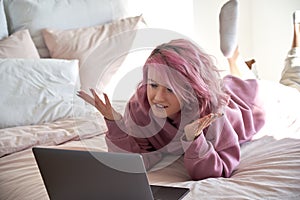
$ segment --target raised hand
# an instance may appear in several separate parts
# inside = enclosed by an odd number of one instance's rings
[[[90,89],[92,96],[83,91],[78,91],[77,95],[88,103],[94,106],[106,119],[111,120],[119,120],[122,118],[121,114],[116,111],[115,110],[111,105],[110,101],[107,95],[108,94],[103,93],[105,101],[105,103],[100,99],[98,95],[94,89]]]
[[[223,113],[211,113],[185,126],[184,130],[186,138],[187,141],[191,141],[198,137],[206,127],[207,127],[214,121],[219,117],[223,116]]]

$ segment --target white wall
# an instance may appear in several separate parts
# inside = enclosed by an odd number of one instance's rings
[[[129,12],[134,14],[138,14],[142,13],[149,27],[166,29],[179,32],[185,35],[191,35],[194,31],[194,19],[193,10],[194,0],[127,0],[129,4]]]
[[[261,77],[268,79],[275,80],[280,80],[281,72],[283,68],[284,62],[287,52],[291,47],[293,35],[292,14],[296,9],[300,10],[300,0],[252,0],[252,11],[251,15],[252,23],[252,37],[253,47],[252,52],[258,63],[259,72],[261,73]]]
[[[282,72],[285,57],[291,45],[292,39],[292,14],[295,10],[300,9],[300,0],[240,0],[239,37],[239,44],[241,52],[245,59],[249,59],[254,58],[257,62],[257,67],[260,78],[278,81]],[[219,49],[219,21],[218,17],[221,6],[228,0],[128,0],[132,12],[139,13],[144,13],[144,16],[150,27],[162,28],[176,31],[189,37],[198,42],[198,44],[204,48],[218,59],[220,69],[227,69],[227,64],[226,60],[222,55]]]
[[[239,23],[239,46],[242,54],[246,60],[254,58],[256,61],[256,65],[260,78],[277,81],[279,81],[287,52],[291,46],[293,33],[292,19],[292,15],[295,10],[300,10],[300,0],[240,0],[239,3],[240,14]],[[221,6],[228,0],[194,0],[195,32],[196,41],[219,59],[221,69],[228,69],[226,60],[222,55],[219,49],[219,37],[218,33],[219,27],[219,21],[218,16]]]

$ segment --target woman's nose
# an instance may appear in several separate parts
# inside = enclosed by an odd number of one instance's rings
[[[163,101],[165,97],[165,92],[163,88],[162,87],[158,87],[155,94],[155,100],[159,101]]]

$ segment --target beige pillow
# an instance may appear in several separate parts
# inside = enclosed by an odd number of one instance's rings
[[[0,40],[0,58],[31,58],[35,59],[40,57],[36,48],[31,38],[29,31],[27,29],[25,30],[21,30],[14,33],[8,37],[2,40]]]
[[[104,85],[108,83],[109,79],[116,70],[110,70],[112,73],[106,76],[105,80],[101,77],[106,70],[111,66],[107,66],[123,55],[127,53],[130,49],[136,34],[136,30],[139,28],[145,27],[145,23],[142,16],[136,16],[115,21],[102,25],[76,29],[64,30],[50,29],[50,28],[42,30],[44,40],[52,58],[69,59],[78,59],[80,64],[80,70],[81,88],[87,90],[90,88],[94,88],[100,85]],[[120,66],[121,61],[118,61],[118,66]]]

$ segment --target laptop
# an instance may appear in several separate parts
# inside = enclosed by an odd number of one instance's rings
[[[149,185],[142,157],[140,154],[130,153],[101,152],[93,151],[69,150],[37,147],[32,148],[37,163],[49,197],[52,200],[67,200],[65,199],[80,200],[86,199],[93,200],[121,200],[177,200],[181,199],[189,192],[188,188],[173,187],[153,185]]]

